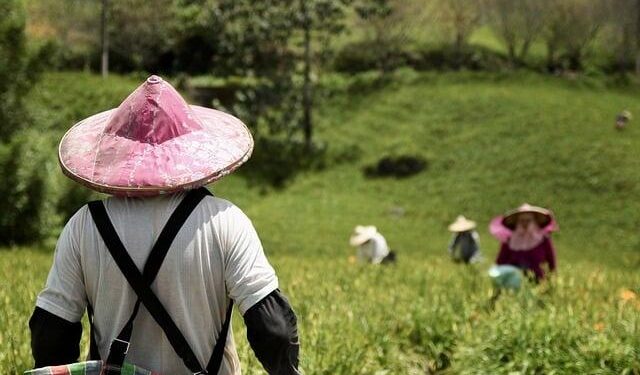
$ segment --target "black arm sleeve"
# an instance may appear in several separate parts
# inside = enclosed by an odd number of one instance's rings
[[[29,322],[29,326],[31,333],[31,346],[36,368],[55,365],[67,364],[77,362],[80,354],[80,342],[82,331],[82,326],[80,322],[72,323],[53,314],[43,309],[36,307],[32,316]]]
[[[298,369],[299,357],[299,343],[297,329],[297,319],[287,300],[279,290],[275,290],[249,309],[244,315],[244,320],[247,327],[247,337],[250,345],[259,361],[270,375],[299,375]]]

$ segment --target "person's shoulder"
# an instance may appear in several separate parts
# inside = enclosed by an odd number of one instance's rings
[[[218,216],[222,218],[235,219],[245,219],[246,217],[245,213],[236,205],[232,202],[226,199],[220,197],[214,196],[205,196],[202,201],[204,207],[210,214],[214,216]]]
[[[202,199],[202,203],[207,207],[211,209],[214,209],[218,211],[233,210],[240,210],[235,204],[228,200],[217,196],[211,195],[207,195]]]
[[[71,228],[79,226],[84,224],[90,215],[89,207],[89,203],[87,203],[82,206],[70,217],[65,226]]]
[[[59,243],[65,243],[77,245],[77,242],[82,235],[88,231],[90,227],[87,225],[93,225],[89,210],[88,204],[84,204],[69,218],[60,232],[58,240]]]

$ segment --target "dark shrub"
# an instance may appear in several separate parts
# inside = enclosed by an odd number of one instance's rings
[[[426,48],[419,52],[412,55],[414,58],[407,63],[417,70],[457,70],[461,69],[476,70],[500,70],[509,67],[509,63],[507,57],[485,47],[475,46],[467,46],[460,49],[450,45],[447,45],[435,48]]]
[[[414,175],[424,170],[427,166],[427,161],[423,158],[419,156],[412,156],[405,155],[401,156],[395,157],[386,156],[379,160],[376,164],[364,167],[364,175],[370,178],[381,177],[389,177],[402,178]]]
[[[315,170],[324,168],[326,160],[326,147],[314,145],[308,150],[306,145],[300,141],[260,137],[255,140],[254,152],[251,158],[244,167],[240,170],[240,174],[246,177],[250,185],[262,185],[265,189],[269,187],[281,188],[298,173],[304,170]]]
[[[280,189],[284,187],[301,172],[313,170],[321,170],[336,165],[353,162],[361,156],[361,150],[357,145],[353,145],[329,152],[329,148],[323,144],[314,143],[309,149],[302,140],[292,140],[262,137],[258,137],[255,141],[254,151],[250,160],[239,170],[239,174],[245,178],[250,186],[258,186],[264,193],[270,188]]]

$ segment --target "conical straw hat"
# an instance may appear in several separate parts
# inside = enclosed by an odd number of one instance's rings
[[[72,179],[97,191],[116,195],[135,196],[146,196],[191,189],[208,184],[232,172],[250,157],[253,147],[253,139],[248,129],[239,119],[220,111],[188,104],[169,83],[156,76],[151,76],[116,108],[92,116],[74,125],[63,137],[59,146],[59,159],[63,172]]]
[[[456,221],[451,224],[448,226],[448,230],[452,232],[464,232],[472,230],[476,228],[476,222],[468,219],[461,215],[457,217]]]
[[[533,214],[536,221],[540,228],[544,228],[551,223],[553,219],[553,215],[551,211],[545,208],[531,205],[526,202],[519,207],[508,212],[504,216],[502,222],[504,226],[510,229],[515,229],[517,222],[518,215],[524,213],[529,213]]]
[[[373,238],[377,233],[377,228],[374,226],[363,226],[359,225],[354,228],[354,232],[352,234],[350,238],[350,246],[359,246],[363,244]]]

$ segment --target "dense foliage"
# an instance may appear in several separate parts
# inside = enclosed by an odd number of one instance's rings
[[[165,73],[214,74],[223,76],[236,73],[249,66],[264,68],[286,65],[291,53],[299,47],[303,30],[310,26],[316,47],[323,47],[314,57],[315,64],[329,69],[334,53],[346,53],[347,44],[370,43],[377,47],[367,52],[373,55],[371,61],[377,69],[393,69],[399,64],[395,57],[417,49],[426,53],[443,47],[458,50],[472,46],[482,46],[508,56],[511,66],[525,66],[556,71],[596,68],[607,70],[626,71],[640,65],[639,3],[634,0],[520,0],[516,1],[494,0],[473,1],[459,0],[319,0],[308,1],[286,0],[271,2],[251,0],[232,1],[198,0],[164,0],[152,2],[140,0],[110,0],[109,5],[109,33],[112,68],[120,72],[142,70]],[[36,0],[24,0],[29,12],[29,33],[33,38],[54,40],[59,47],[58,62],[61,68],[99,67],[99,33],[100,1],[59,0],[44,3]]]
[[[0,244],[30,243],[45,240],[55,239],[65,221],[83,204],[94,195],[88,190],[70,181],[62,175],[58,166],[57,153],[57,145],[64,132],[76,122],[91,114],[114,107],[135,88],[136,81],[113,77],[105,85],[100,78],[81,74],[62,74],[53,76],[47,75],[45,81],[38,84],[25,99],[30,121],[24,124],[26,128],[13,135],[10,140],[0,145],[0,170],[4,182],[0,187],[0,194],[4,197],[0,202]]]

